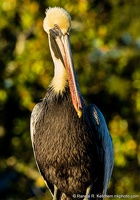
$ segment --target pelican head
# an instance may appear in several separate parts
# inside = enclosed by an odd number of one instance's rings
[[[71,24],[71,18],[68,12],[63,9],[64,8],[55,7],[54,8],[50,8],[46,10],[46,16],[43,23],[44,30],[47,32],[49,40],[49,45],[51,53],[55,68],[54,69],[54,77],[51,83],[51,87],[52,87],[56,95],[62,95],[65,90],[66,86],[69,85],[71,97],[72,99],[73,105],[79,117],[81,117],[82,113],[82,103],[80,94],[77,81],[73,63],[72,56],[69,39],[69,35]]]
[[[62,8],[56,7],[52,8],[50,8],[46,10],[46,16],[43,23],[44,30],[49,34],[49,30],[54,28],[55,23],[57,25],[58,25],[64,35],[68,33],[69,33],[71,26],[71,18],[68,12]]]

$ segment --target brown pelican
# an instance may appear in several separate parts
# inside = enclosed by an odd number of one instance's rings
[[[43,23],[44,29],[47,32],[48,36],[50,50],[54,64],[54,76],[48,88],[45,96],[42,101],[35,106],[32,112],[31,119],[31,137],[34,154],[38,168],[46,183],[53,197],[53,200],[66,199],[102,199],[106,193],[107,187],[111,176],[113,165],[113,151],[112,142],[104,117],[98,108],[93,104],[86,106],[80,92],[74,68],[69,40],[69,35],[71,24],[71,18],[68,12],[62,8],[54,7],[46,10],[46,16]]]

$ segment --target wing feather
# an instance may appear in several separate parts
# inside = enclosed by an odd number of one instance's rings
[[[92,104],[87,107],[87,112],[89,116],[91,125],[93,128],[94,137],[96,138],[97,145],[98,149],[98,153],[100,165],[100,173],[99,177],[97,181],[97,185],[102,185],[102,193],[105,194],[106,194],[107,187],[112,173],[114,156],[113,153],[113,149],[112,140],[108,130],[106,122],[100,110],[93,104]],[[101,193],[101,189],[99,189],[100,191]]]
[[[30,130],[31,136],[32,146],[33,150],[36,163],[36,164],[38,168],[38,170],[43,177],[44,178],[46,178],[42,175],[44,174],[42,173],[40,168],[37,162],[36,158],[36,154],[34,146],[34,136],[36,133],[36,123],[38,120],[39,115],[43,113],[42,110],[43,109],[42,102],[37,104],[36,104],[33,110],[31,115],[30,126]],[[54,191],[54,186],[48,181],[44,179],[45,182],[48,188],[52,195],[53,197]]]

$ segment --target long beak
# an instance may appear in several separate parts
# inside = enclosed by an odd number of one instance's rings
[[[49,33],[51,37],[51,33],[53,33],[52,35],[53,41],[55,40],[55,42],[52,43],[55,44],[55,49],[57,49],[57,57],[59,53],[59,57],[62,61],[65,67],[67,73],[69,86],[72,100],[73,104],[74,107],[79,117],[80,118],[82,114],[82,101],[80,96],[80,92],[78,86],[78,84],[74,68],[74,64],[73,63],[71,50],[70,46],[69,37],[66,33],[66,35],[61,35],[61,37],[57,34],[56,36],[56,33],[54,38],[54,32],[55,33],[54,31]],[[60,54],[61,52],[61,56]]]

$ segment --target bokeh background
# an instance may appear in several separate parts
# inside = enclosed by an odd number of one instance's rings
[[[31,145],[30,134],[30,115],[34,105],[44,97],[46,89],[50,82],[53,76],[53,65],[49,50],[47,36],[42,27],[42,23],[45,16],[45,9],[49,7],[58,6],[65,8],[70,14],[72,18],[72,26],[70,38],[75,66],[81,91],[87,103],[95,103],[103,113],[106,119],[111,134],[113,139],[115,156],[115,164],[112,177],[107,194],[130,195],[137,195],[126,199],[140,199],[140,1],[138,0],[80,0],[9,0],[0,0],[0,200],[22,200],[51,199],[49,192],[44,184],[43,180],[39,174],[34,159]]]

